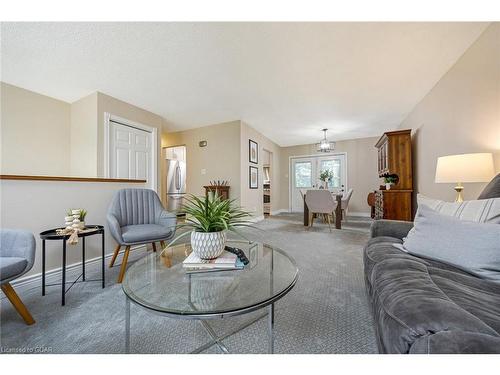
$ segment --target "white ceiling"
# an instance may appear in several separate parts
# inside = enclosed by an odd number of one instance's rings
[[[329,128],[329,138],[337,140],[379,135],[383,131],[394,129],[477,38],[488,24],[482,23],[3,23],[1,29],[1,72],[3,81],[66,101],[72,102],[94,91],[100,91],[158,114],[165,118],[170,131],[241,119],[282,146],[316,142],[322,137],[321,128]]]

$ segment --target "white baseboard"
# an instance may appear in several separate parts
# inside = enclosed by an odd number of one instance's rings
[[[286,209],[279,209],[277,210],[271,211],[271,213],[269,214],[273,215],[277,215],[281,213],[287,213],[290,211]]]
[[[18,293],[21,293],[37,288],[41,289],[42,277],[41,273],[35,274],[19,278],[12,281],[11,284],[15,288]],[[60,267],[46,271],[46,283],[48,284],[60,282],[62,270],[62,267]],[[78,262],[66,266],[66,273],[67,277],[75,277],[82,272],[81,271],[82,262]],[[95,270],[99,270],[101,259],[100,255],[98,257],[87,259],[85,263],[86,271]],[[137,253],[141,250],[145,252],[147,251],[146,245],[138,245],[131,248],[131,253]],[[107,260],[112,257],[113,253],[105,254],[105,267],[108,268],[108,264]],[[4,294],[0,292],[0,298],[5,298]]]
[[[257,216],[250,219],[249,221],[253,223],[256,223],[261,221],[264,220],[264,215],[259,215],[261,216]]]
[[[366,217],[370,218],[371,216],[371,214],[366,212],[354,212],[348,211],[347,214],[347,216],[362,217]]]

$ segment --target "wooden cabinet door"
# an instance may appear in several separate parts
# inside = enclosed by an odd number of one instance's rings
[[[382,205],[383,209],[383,215],[384,219],[395,220],[412,221],[411,212],[412,214],[411,203],[411,192],[389,192],[385,191],[383,194],[383,201]]]

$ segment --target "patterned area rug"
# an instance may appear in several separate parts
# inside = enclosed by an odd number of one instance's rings
[[[372,320],[364,287],[362,249],[367,240],[370,223],[369,219],[351,218],[344,222],[342,230],[329,230],[328,225],[317,221],[310,230],[303,227],[300,215],[283,214],[266,219],[257,225],[264,230],[247,232],[249,237],[280,247],[296,260],[300,272],[299,279],[294,289],[276,304],[275,321],[275,353],[377,353],[376,342]],[[125,298],[120,285],[115,283],[119,268],[119,263],[107,273],[107,287],[101,290],[99,283],[84,283],[75,285],[68,295],[66,307],[60,306],[59,288],[50,288],[47,296],[41,297],[40,287],[20,294],[22,299],[31,311],[37,322],[32,326],[25,326],[7,300],[1,299],[0,349],[5,353],[17,348],[37,348],[54,353],[123,353],[125,349]],[[131,333],[130,352],[135,353],[187,353],[209,341],[209,337],[199,322],[166,318],[152,314],[132,305],[131,312]],[[266,353],[268,346],[267,320],[263,319],[223,341],[231,353]],[[260,312],[248,315],[209,321],[219,336],[228,332]],[[99,277],[98,271],[91,268],[89,278]],[[217,347],[212,347],[204,353],[221,353]],[[130,256],[129,262],[145,254],[138,253]]]

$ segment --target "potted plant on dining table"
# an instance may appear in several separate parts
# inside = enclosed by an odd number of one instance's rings
[[[328,189],[328,185],[330,181],[331,182],[334,176],[333,172],[330,170],[326,169],[322,171],[321,170],[319,178],[323,183],[323,187],[324,189]]]
[[[183,205],[182,210],[186,215],[186,220],[182,223],[178,224],[176,229],[189,229],[176,236],[169,244],[169,246],[180,239],[189,235],[191,239],[191,247],[194,253],[202,259],[214,259],[221,255],[225,248],[228,231],[236,232],[236,228],[247,227],[252,227],[250,220],[251,214],[237,205],[235,200],[222,199],[217,193],[211,192],[204,197],[199,197],[192,195],[188,197]]]

